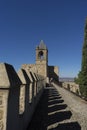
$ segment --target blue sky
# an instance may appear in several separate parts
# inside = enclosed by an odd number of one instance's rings
[[[77,76],[78,72],[80,71],[81,63],[82,48],[84,37],[84,29],[85,21],[87,14],[87,0],[3,0],[1,1],[0,2],[0,62],[6,62],[13,65],[16,70],[18,70],[22,64],[27,63],[35,63],[35,50],[36,46],[40,43],[40,40],[44,40],[44,41],[48,48],[49,54],[48,64],[50,65],[54,65],[59,66],[59,75],[62,77],[73,77]]]

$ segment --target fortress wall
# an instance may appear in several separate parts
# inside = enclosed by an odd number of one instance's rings
[[[58,81],[59,80],[58,73],[58,66],[48,66],[48,76],[49,78],[53,78],[53,79]]]
[[[46,84],[45,85],[45,80],[42,76],[38,75],[31,71],[31,73],[28,68],[24,69],[20,69],[17,74],[13,66],[5,63],[1,63],[0,66],[0,130],[24,130],[28,127],[29,123],[30,122],[34,112],[37,104],[43,92],[44,87]]]

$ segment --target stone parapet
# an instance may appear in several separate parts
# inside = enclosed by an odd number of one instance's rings
[[[0,130],[26,130],[28,126],[30,121],[31,121],[33,114],[36,108],[36,106],[43,92],[43,89],[44,77],[40,76],[37,74],[33,72],[30,72],[29,69],[20,69],[17,74],[13,66],[5,63],[1,63],[0,66]]]
[[[1,115],[0,119],[1,118],[0,122],[1,126],[0,124],[0,130],[11,130],[18,129],[18,122],[19,118],[18,120],[19,108],[19,98],[20,86],[22,83],[17,74],[15,70],[12,65],[10,65],[6,63],[1,63],[0,66],[0,103],[1,101],[0,108],[0,117]],[[14,122],[15,119],[15,123]],[[14,124],[16,123],[16,125]]]
[[[17,87],[22,84],[18,76],[17,75],[17,74],[14,69],[13,66],[6,63],[1,63],[0,66],[0,88],[10,88]]]
[[[24,69],[20,69],[18,72],[18,75],[20,79],[22,82],[22,84],[28,84],[33,81],[29,79],[31,78],[29,77]]]
[[[78,95],[80,95],[79,85],[74,82],[70,82],[69,81],[65,82],[62,82],[62,87],[63,87],[72,92]]]

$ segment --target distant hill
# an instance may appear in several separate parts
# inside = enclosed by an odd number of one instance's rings
[[[71,82],[75,81],[74,80],[73,76],[72,78],[70,77],[60,77],[59,80],[61,82],[66,82],[64,81],[68,82],[67,81]]]

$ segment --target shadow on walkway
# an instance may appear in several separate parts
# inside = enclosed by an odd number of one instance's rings
[[[50,129],[48,130],[81,130],[81,129],[80,125],[76,122],[73,122],[69,123],[59,124],[58,127]]]
[[[27,130],[81,130],[81,128],[79,124],[78,123],[78,122],[62,123],[60,125],[60,121],[66,120],[71,118],[69,117],[73,116],[72,115],[71,111],[67,111],[65,110],[67,106],[68,105],[64,104],[64,101],[61,96],[55,88],[51,87],[46,87],[48,88],[45,88],[44,92],[39,102],[35,112],[32,119],[31,123],[29,125]],[[50,127],[50,129],[48,129],[50,125],[51,126],[55,124],[58,123],[58,125],[54,127],[57,127],[55,128]],[[61,110],[63,111],[60,111]]]

